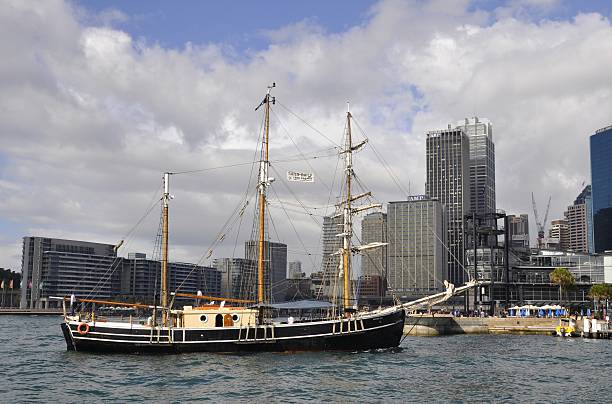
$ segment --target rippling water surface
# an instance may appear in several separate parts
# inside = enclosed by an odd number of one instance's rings
[[[319,401],[343,402],[486,401],[576,401],[611,402],[612,341],[602,340],[560,339],[549,336],[467,335],[431,338],[411,337],[404,340],[400,349],[387,351],[334,353],[325,352],[311,353],[212,354],[204,353],[158,356],[134,355],[108,355],[68,352],[60,330],[60,316],[0,316],[0,402],[40,401],[51,402],[121,402],[132,401],[177,402],[209,399],[214,402],[282,402]]]

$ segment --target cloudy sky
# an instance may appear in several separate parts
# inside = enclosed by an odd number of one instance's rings
[[[498,1],[385,1],[235,2],[184,2],[179,10],[174,3],[150,1],[4,1],[0,5],[0,178],[0,267],[21,268],[21,238],[26,235],[71,238],[111,243],[126,238],[124,253],[135,251],[152,252],[159,219],[156,203],[163,171],[185,171],[234,166],[172,176],[171,260],[196,261],[205,253],[234,210],[244,201],[262,117],[255,109],[270,82],[276,82],[271,153],[276,180],[272,194],[273,237],[289,243],[290,259],[301,259],[308,271],[318,261],[321,216],[329,203],[336,163],[332,148],[341,140],[347,99],[362,132],[373,146],[359,154],[356,168],[363,183],[383,202],[424,192],[425,133],[472,115],[492,121],[496,148],[497,206],[512,213],[531,213],[531,191],[535,192],[542,211],[549,194],[552,198],[550,219],[558,218],[590,178],[588,138],[596,129],[612,124],[612,7],[609,2],[548,0]],[[235,223],[213,256],[240,256],[252,225],[246,217]],[[283,178],[287,169],[315,172],[315,184],[288,184]],[[382,155],[390,170],[384,169],[376,155]],[[306,216],[294,196],[313,214]],[[151,213],[135,226],[152,205]]]

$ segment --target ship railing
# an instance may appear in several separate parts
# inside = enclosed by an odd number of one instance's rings
[[[332,328],[332,334],[347,334],[353,332],[363,331],[365,328],[363,323],[363,319],[359,319],[355,317],[351,318],[347,320],[342,318],[343,317],[338,317],[339,322],[334,322]],[[339,324],[339,329],[337,330],[336,324]],[[344,327],[344,323],[346,323],[346,330]],[[353,323],[353,326],[351,330],[351,323]],[[358,328],[361,327],[361,329]]]
[[[273,342],[276,341],[275,334],[275,328],[274,324],[264,324],[264,325],[252,327],[251,328],[249,324],[245,327],[241,326],[239,328],[239,333],[237,341],[239,343],[269,342]],[[263,337],[258,339],[258,330],[263,329]],[[251,338],[249,336],[251,333],[251,329],[253,334]],[[243,334],[243,329],[244,331],[244,337]]]

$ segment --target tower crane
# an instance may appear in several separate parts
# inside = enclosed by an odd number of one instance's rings
[[[538,236],[537,240],[538,246],[538,250],[543,248],[545,232],[545,228],[549,212],[550,205],[551,199],[550,195],[549,198],[545,213],[544,220],[540,222],[538,214],[537,208],[533,192],[532,193],[532,204],[538,232]]]

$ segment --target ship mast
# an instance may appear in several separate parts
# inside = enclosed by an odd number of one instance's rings
[[[345,155],[346,196],[343,212],[343,246],[342,250],[343,274],[343,306],[345,311],[351,308],[350,289],[350,267],[352,228],[351,195],[352,163],[352,148],[351,119],[350,106],[347,102],[347,132],[344,151]]]
[[[267,187],[271,184],[268,176],[269,160],[269,137],[270,115],[270,102],[275,103],[275,97],[270,96],[271,89],[275,87],[275,82],[272,86],[268,86],[266,95],[263,101],[265,113],[265,126],[264,135],[262,141],[262,151],[260,163],[258,191],[259,191],[259,201],[258,205],[259,217],[258,269],[257,278],[257,302],[261,305],[265,303],[264,275],[265,271],[265,262],[264,258],[265,248],[265,220],[266,198]]]
[[[383,208],[381,204],[375,203],[364,205],[357,205],[353,206],[353,202],[363,198],[372,196],[370,191],[354,195],[352,193],[352,179],[354,175],[352,153],[360,149],[368,142],[367,138],[356,145],[352,144],[352,135],[350,107],[347,102],[347,130],[345,142],[345,148],[342,152],[345,157],[345,174],[346,198],[340,203],[343,206],[342,213],[338,213],[335,217],[343,216],[343,232],[338,236],[342,235],[343,240],[341,251],[342,259],[343,295],[343,306],[345,313],[350,312],[353,308],[351,296],[351,288],[350,281],[351,275],[350,267],[351,255],[353,252],[358,253],[362,251],[381,247],[389,244],[385,242],[372,242],[365,245],[352,246],[351,241],[352,237],[353,217],[357,213],[371,209]]]
[[[170,173],[166,172],[164,175],[164,193],[162,199],[162,248],[161,271],[161,301],[160,301],[162,309],[162,326],[167,326],[168,310],[168,289],[167,285],[168,277],[168,270],[167,272],[168,264],[168,202],[170,198],[169,189],[169,177]]]

